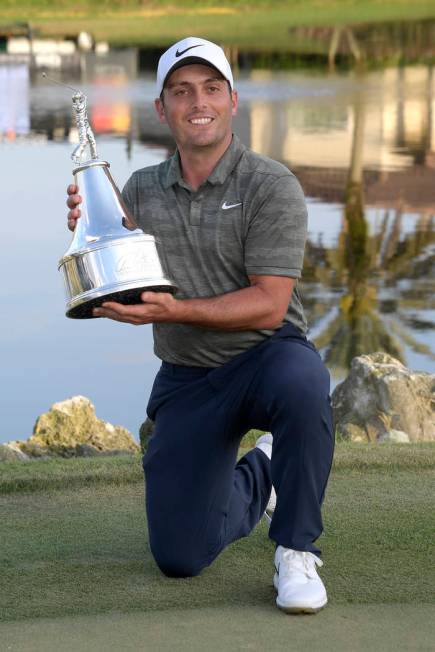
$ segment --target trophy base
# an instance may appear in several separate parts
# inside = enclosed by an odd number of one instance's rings
[[[99,318],[93,314],[93,309],[100,306],[105,302],[111,301],[127,305],[139,304],[142,303],[141,294],[146,291],[163,292],[168,292],[173,294],[175,290],[174,286],[165,285],[157,286],[141,287],[110,292],[102,296],[94,297],[72,306],[67,306],[66,316],[73,319],[84,319]]]

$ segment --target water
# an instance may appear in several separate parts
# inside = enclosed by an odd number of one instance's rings
[[[435,203],[433,173],[435,162],[435,74],[428,64],[365,73],[287,72],[266,70],[240,71],[237,83],[241,103],[234,129],[247,145],[286,164],[297,174],[306,192],[309,209],[309,232],[302,289],[313,338],[331,369],[334,384],[344,377],[353,355],[386,349],[414,369],[435,371],[434,228]],[[0,166],[2,182],[1,328],[1,441],[30,436],[35,419],[55,402],[77,394],[88,396],[96,406],[98,416],[137,433],[159,362],[152,353],[151,327],[139,328],[103,320],[75,321],[64,318],[64,294],[56,263],[68,246],[70,237],[66,229],[65,187],[71,180],[70,154],[78,138],[71,117],[70,93],[31,73],[26,63],[13,62],[0,60]],[[81,72],[63,73],[63,80],[86,91],[100,156],[108,160],[119,187],[135,169],[163,160],[173,149],[171,138],[153,116],[154,89],[152,75],[138,70],[136,50],[128,50],[101,57],[86,55]],[[347,205],[344,198],[349,178],[352,182]]]

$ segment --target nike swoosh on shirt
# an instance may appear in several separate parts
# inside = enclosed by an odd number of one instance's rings
[[[195,48],[199,47],[203,44],[198,44],[189,47],[181,51],[178,51],[178,48],[175,54],[176,58],[180,57],[181,56],[189,50]]]
[[[222,209],[225,210],[239,206],[242,204],[241,202],[232,204],[227,204],[226,200],[222,205]]]

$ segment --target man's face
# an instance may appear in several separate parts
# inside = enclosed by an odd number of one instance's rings
[[[166,82],[163,92],[163,101],[156,98],[155,105],[161,123],[167,123],[179,148],[183,149],[193,149],[216,146],[231,138],[232,130],[232,116],[236,115],[237,105],[237,95],[235,91],[230,92],[228,82],[214,69],[208,66],[200,64],[193,64],[184,66],[174,71]]]

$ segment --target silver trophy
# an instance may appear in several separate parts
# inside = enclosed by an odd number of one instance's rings
[[[81,216],[77,223],[71,245],[59,262],[58,268],[63,274],[67,299],[66,317],[82,319],[93,317],[92,310],[106,301],[114,301],[124,304],[141,303],[141,293],[146,290],[175,293],[176,288],[164,273],[161,262],[164,258],[164,251],[158,251],[155,238],[143,232],[137,225],[124,203],[121,195],[109,171],[109,163],[98,158],[95,139],[87,117],[86,96],[77,90],[72,97],[79,135],[79,144],[74,150],[71,157],[77,167],[72,171],[83,201],[80,205]],[[82,161],[83,155],[89,146],[91,159]]]

